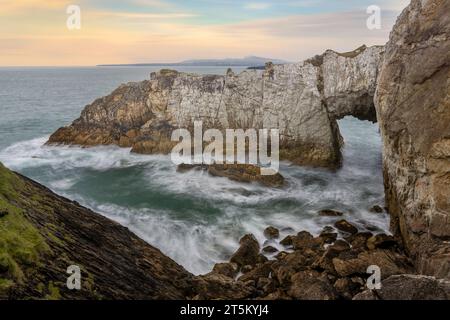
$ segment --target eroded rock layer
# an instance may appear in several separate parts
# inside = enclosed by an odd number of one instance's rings
[[[122,85],[108,96],[98,99],[84,109],[80,117],[67,127],[61,128],[51,136],[48,144],[74,144],[88,146],[114,144],[124,147],[131,147],[133,152],[149,154],[156,153],[169,153],[175,144],[170,141],[171,133],[178,128],[193,130],[194,121],[203,121],[203,130],[213,128],[221,130],[230,129],[280,129],[280,156],[297,164],[330,167],[340,166],[341,158],[341,139],[336,119],[353,113],[361,118],[374,120],[373,98],[378,70],[382,59],[383,47],[364,47],[351,53],[339,54],[330,50],[321,56],[300,63],[280,65],[267,64],[265,71],[248,70],[236,75],[230,70],[225,76],[188,74],[170,70],[163,70],[152,74],[150,80]]]
[[[191,294],[193,276],[182,267],[156,249],[137,237],[126,228],[72,201],[56,195],[41,185],[7,169],[0,164],[0,299],[184,299]],[[70,275],[66,270],[71,266],[78,266],[81,270],[81,290],[69,290],[66,283]]]
[[[392,217],[392,227],[402,238],[408,251],[416,261],[419,272],[443,278],[450,278],[450,176],[450,0],[431,0],[425,1],[413,0],[410,5],[400,16],[392,32],[386,48],[384,64],[381,71],[375,100],[384,144],[383,150],[385,186],[387,203]]]

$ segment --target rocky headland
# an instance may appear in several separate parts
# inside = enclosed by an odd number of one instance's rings
[[[236,75],[231,71],[225,76],[201,76],[164,70],[152,75],[151,80],[121,86],[111,94],[86,107],[78,120],[54,133],[48,143],[90,146],[105,144],[116,144],[143,153],[167,153],[171,150],[170,133],[175,128],[191,128],[193,120],[202,120],[206,128],[280,128],[282,157],[300,165],[336,167],[340,162],[341,139],[336,120],[346,115],[379,122],[383,141],[383,159],[387,209],[391,216],[393,236],[358,229],[346,220],[344,212],[325,210],[317,214],[333,217],[333,223],[316,236],[298,229],[286,238],[279,239],[279,230],[270,226],[266,231],[267,242],[261,244],[251,235],[243,236],[238,250],[227,263],[218,263],[208,275],[194,276],[123,227],[73,202],[58,196],[39,184],[0,166],[0,298],[16,298],[207,299],[450,299],[450,15],[450,2],[445,0],[412,1],[399,18],[385,47],[361,47],[353,52],[342,54],[330,51],[301,63],[276,66],[268,64],[262,73],[252,70]],[[85,276],[82,291],[68,291],[65,286],[66,270],[70,264],[80,264]],[[367,268],[372,265],[380,266],[382,281],[381,290],[367,290]],[[241,174],[247,171],[223,167],[219,176]],[[384,214],[382,207],[373,207],[374,214]],[[247,173],[249,180],[256,179],[253,172]]]
[[[376,120],[373,101],[377,78],[384,51],[383,47],[363,47],[352,52],[342,54],[329,50],[322,55],[300,63],[280,65],[267,64],[264,71],[248,70],[236,75],[230,69],[225,76],[188,74],[170,70],[163,70],[152,74],[150,80],[122,85],[107,96],[96,100],[85,108],[80,117],[67,127],[60,128],[50,138],[47,144],[70,144],[89,146],[113,144],[123,147],[131,147],[133,152],[148,154],[160,153],[168,154],[176,143],[170,141],[172,131],[181,128],[193,131],[194,121],[202,121],[204,130],[212,128],[220,130],[231,129],[280,129],[280,157],[300,165],[335,167],[340,166],[342,140],[336,120],[350,114],[363,119]]]

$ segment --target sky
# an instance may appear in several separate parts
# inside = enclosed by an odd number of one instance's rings
[[[396,18],[407,5],[409,0],[207,0],[10,0],[0,0],[0,66],[88,66],[100,64],[127,63],[176,62],[191,59],[235,58],[253,55],[290,61],[300,61],[330,49],[338,51],[350,51],[362,45],[381,45],[386,43]],[[369,16],[366,9],[371,5],[377,5],[381,10],[381,29],[369,30],[365,24]],[[80,29],[67,28],[67,20],[74,16],[66,11],[71,4],[80,7]]]

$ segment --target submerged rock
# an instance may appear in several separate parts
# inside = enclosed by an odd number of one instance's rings
[[[344,215],[344,213],[339,211],[329,209],[325,209],[318,212],[319,216],[335,217],[339,217]]]
[[[260,167],[254,165],[244,164],[223,164],[201,165],[180,164],[177,169],[178,172],[185,172],[194,169],[206,170],[210,175],[218,177],[225,177],[231,180],[244,183],[257,182],[265,186],[276,188],[282,187],[285,183],[283,176],[279,173],[272,175],[262,175]]]
[[[358,231],[358,229],[352,224],[345,220],[338,220],[334,225],[338,230],[347,233],[352,234],[356,234]]]
[[[280,233],[278,229],[274,227],[269,227],[264,230],[264,235],[266,238],[267,239],[272,240],[270,239],[275,239],[279,238]]]

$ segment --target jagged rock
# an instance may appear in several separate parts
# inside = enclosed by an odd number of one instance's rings
[[[353,248],[359,249],[363,249],[363,250],[367,249],[367,240],[373,236],[374,235],[370,232],[359,232],[359,233],[345,237],[345,241],[346,240],[350,243]]]
[[[284,251],[282,251],[278,253],[275,257],[275,259],[280,260],[281,260],[288,255],[288,253]]]
[[[317,272],[313,271],[302,271],[297,273],[292,276],[292,283],[289,290],[288,289],[288,294],[295,299],[304,300],[335,300],[337,297],[336,291],[326,278],[322,276]]]
[[[331,227],[328,226],[323,229],[319,236],[322,240],[324,244],[330,244],[336,241],[338,234],[333,231],[335,230]]]
[[[358,233],[358,229],[352,224],[345,220],[339,220],[333,225],[340,231],[342,231],[350,234],[354,234]]]
[[[384,234],[379,234],[369,238],[367,241],[367,247],[371,250],[373,250],[377,248],[386,249],[397,245],[397,241],[395,240],[393,236],[391,236]]]
[[[210,273],[210,274],[202,276],[196,277],[194,281],[194,285],[197,294],[194,298],[194,300],[201,300],[224,299],[246,299],[251,297],[254,293],[254,288],[251,286],[240,281],[236,281],[224,275],[214,273]]]
[[[343,216],[345,214],[342,212],[336,211],[334,210],[327,209],[319,211],[319,216],[337,217]]]
[[[258,261],[259,257],[260,247],[258,242],[253,235],[245,235],[240,241],[240,247],[236,253],[231,257],[230,261],[235,263],[241,267],[248,265],[253,267]]]
[[[263,278],[268,278],[272,270],[271,268],[273,263],[273,261],[269,261],[267,262],[262,264],[253,269],[246,273],[238,279],[239,281],[246,282],[250,280],[258,281],[258,279]]]
[[[322,242],[320,238],[314,238],[309,232],[303,231],[299,232],[296,236],[292,237],[292,244],[295,250],[302,250],[308,248],[318,248],[321,246]]]
[[[412,275],[407,274],[403,275],[394,275],[382,281],[380,290],[373,291],[367,290],[354,296],[354,300],[450,300],[450,282],[445,280],[439,280],[433,277],[418,275]]]
[[[340,254],[337,258],[333,258],[332,262],[336,271],[341,277],[345,277],[353,275],[364,274],[367,272],[367,268],[372,265],[378,266],[382,271],[382,277],[383,279],[392,275],[407,273],[412,271],[412,266],[409,260],[404,256],[392,251],[377,249],[378,250],[360,252],[354,251],[347,251]]]
[[[332,116],[339,119],[348,115],[352,115],[362,120],[368,120],[376,122],[377,118],[373,98],[375,93],[379,71],[383,58],[384,48],[380,46],[369,47],[363,46],[353,51],[345,53],[338,53],[331,50],[326,51],[323,57],[323,62],[321,67],[323,79],[324,96],[328,109]]]
[[[291,246],[293,242],[293,236],[289,235],[290,236],[286,236],[284,239],[283,238],[280,242],[281,245],[286,246]]]
[[[272,240],[270,239],[275,239],[279,238],[280,233],[278,229],[274,227],[269,227],[264,230],[264,235],[267,239]]]
[[[273,292],[262,298],[260,299],[263,300],[292,300],[292,298],[287,295],[282,289],[278,289],[274,292]]]
[[[361,284],[352,280],[353,279],[347,278],[340,278],[334,283],[334,287],[337,292],[341,297],[345,299],[350,300],[358,293],[361,291]]]
[[[237,275],[239,271],[239,266],[235,263],[217,263],[213,268],[212,273],[220,274],[234,279]]]
[[[386,198],[387,206],[391,215],[391,229],[402,238],[405,246],[415,261],[419,272],[442,278],[450,278],[450,245],[447,241],[450,237],[450,107],[450,36],[450,2],[438,0],[412,0],[410,4],[399,17],[386,46],[384,61],[379,78],[375,101],[383,142],[383,155]]]

